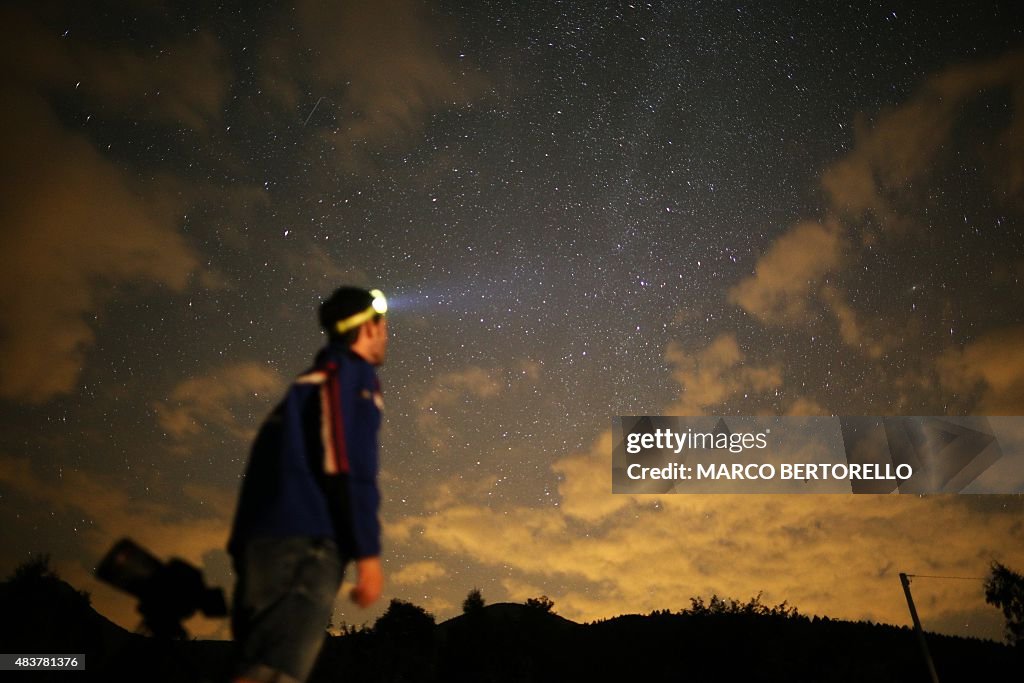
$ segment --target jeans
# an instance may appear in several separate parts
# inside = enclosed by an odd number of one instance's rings
[[[333,539],[293,538],[259,538],[248,541],[233,561],[237,575],[232,612],[232,628],[237,646],[236,675],[267,683],[300,683],[306,680],[314,665],[323,643],[336,596],[344,573],[344,564]]]

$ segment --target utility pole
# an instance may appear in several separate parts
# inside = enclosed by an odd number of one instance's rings
[[[918,641],[928,669],[932,683],[939,683],[939,679],[931,657],[913,600],[910,589],[910,582],[907,574],[901,572],[899,575],[905,594],[909,609],[913,622]]]

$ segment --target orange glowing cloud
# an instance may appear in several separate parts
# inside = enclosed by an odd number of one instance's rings
[[[0,179],[8,189],[0,206],[0,219],[7,228],[0,240],[5,262],[0,274],[0,396],[36,404],[73,389],[94,336],[92,316],[112,295],[113,287],[122,282],[154,282],[181,291],[199,262],[193,251],[177,231],[172,212],[150,200],[86,140],[64,129],[41,98],[21,92],[5,92],[7,105],[0,117],[0,144],[5,150],[0,166]]]
[[[588,451],[554,459],[550,468],[558,480],[559,500],[551,506],[496,505],[485,496],[486,482],[477,488],[463,475],[450,484],[460,495],[439,498],[428,514],[399,517],[385,525],[389,543],[424,542],[443,554],[507,571],[501,581],[509,600],[548,594],[560,614],[576,620],[590,620],[624,613],[688,607],[690,596],[717,594],[745,598],[761,593],[767,602],[789,601],[804,613],[903,624],[909,621],[897,573],[901,572],[983,577],[992,558],[1017,566],[1024,564],[1024,533],[1014,512],[955,496],[783,495],[617,495],[611,493],[611,433],[604,430]],[[726,334],[703,349],[689,350],[676,345],[668,355],[683,392],[679,406],[696,415],[737,395],[770,390],[782,384],[781,368],[750,366],[733,338]],[[985,605],[980,582],[947,581],[914,588],[923,595],[919,608],[927,628],[949,628],[960,618],[979,619],[986,636],[999,632],[999,614]],[[794,413],[824,412],[820,405],[800,399],[790,407]],[[429,579],[418,585],[427,593],[435,583]]]
[[[783,381],[780,367],[776,365],[758,366],[747,363],[734,335],[722,334],[703,350],[691,352],[674,343],[670,344],[666,352],[666,358],[673,367],[673,377],[681,388],[679,401],[668,408],[665,414],[680,415],[702,415],[710,408],[722,406],[726,401],[742,393],[759,393],[780,387]]]
[[[276,371],[261,363],[247,362],[222,367],[204,376],[190,378],[177,385],[166,402],[157,402],[154,407],[160,426],[172,437],[179,440],[198,435],[211,428],[221,430],[242,441],[247,441],[255,435],[256,415],[267,403],[268,397],[273,401],[284,388],[284,381]]]
[[[422,561],[410,563],[405,565],[391,576],[391,581],[396,584],[402,586],[409,586],[422,584],[426,582],[444,578],[448,573],[442,565],[434,561]]]
[[[827,274],[842,266],[842,243],[839,228],[834,224],[825,225],[814,222],[801,222],[780,236],[758,260],[754,274],[729,290],[729,302],[738,305],[763,323],[769,325],[779,325],[805,322],[809,313],[808,305],[812,294]]]
[[[1000,151],[989,154],[996,174],[986,178],[996,198],[1014,204],[1024,162],[1024,97],[1024,52],[1016,51],[992,60],[951,67],[929,78],[908,101],[880,112],[870,124],[864,116],[858,120],[854,149],[825,169],[820,182],[828,199],[826,218],[822,222],[801,221],[778,237],[758,259],[754,273],[730,289],[727,299],[766,325],[801,326],[817,321],[824,309],[832,314],[840,340],[876,361],[900,346],[899,339],[912,337],[890,332],[907,324],[906,320],[880,320],[857,310],[840,283],[855,265],[907,238],[909,228],[920,230],[918,215],[927,213],[928,189],[937,185],[931,171],[960,144],[953,139],[956,127],[968,117],[966,104],[987,92],[1008,88],[1013,96],[1015,113],[1010,124],[994,133]]]
[[[896,220],[897,216],[888,199],[890,193],[906,191],[927,177],[951,137],[953,128],[963,111],[964,103],[985,91],[1001,87],[1020,88],[1024,83],[1024,53],[1015,52],[991,61],[952,67],[929,79],[910,101],[881,113],[872,127],[859,122],[855,148],[849,155],[826,170],[821,179],[836,211],[856,214],[871,211],[884,220]],[[1008,133],[1014,141],[1019,122]],[[1021,150],[1016,150],[1018,162]]]
[[[98,110],[203,130],[221,114],[228,76],[218,44],[204,33],[177,44],[165,44],[162,57],[122,52],[56,35],[28,12],[5,7],[0,13],[4,36],[0,49],[8,68],[0,80],[4,109],[0,114],[0,177],[6,189],[0,204],[0,220],[5,226],[0,245],[4,260],[0,273],[0,398],[36,404],[73,390],[94,337],[96,315],[122,283],[150,283],[179,292],[200,265],[195,252],[176,229],[183,209],[172,189],[139,183],[54,112],[49,99],[54,95],[78,97],[95,104]]]
[[[975,412],[988,415],[1024,415],[1024,345],[1021,341],[1024,337],[1024,326],[1016,325],[993,331],[960,349],[951,349],[939,357],[936,363],[942,385],[948,390],[976,395]]]

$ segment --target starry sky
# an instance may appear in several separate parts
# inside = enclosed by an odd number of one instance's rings
[[[343,283],[380,287],[389,295],[391,344],[381,375],[386,403],[382,448],[387,597],[409,599],[445,619],[475,586],[489,603],[548,595],[561,615],[580,621],[688,605],[691,595],[787,600],[804,613],[905,624],[909,619],[897,573],[968,578],[915,580],[913,591],[926,629],[1000,638],[1001,616],[984,602],[980,581],[992,560],[1024,569],[1024,497],[994,496],[611,495],[611,417],[618,415],[1018,415],[1024,413],[1024,32],[1010,1],[937,8],[909,2],[607,3],[384,0],[331,3],[51,1],[5,3],[1,10],[0,222],[0,574],[41,552],[108,617],[134,628],[132,601],[90,578],[111,543],[127,534],[163,557],[185,557],[226,588],[234,581],[224,546],[250,442],[260,421],[323,342],[314,317],[319,300]],[[339,600],[335,621],[372,622],[386,604],[361,612]],[[196,636],[227,637],[225,623],[198,619],[188,624]],[[1022,433],[1003,448],[1024,448]]]

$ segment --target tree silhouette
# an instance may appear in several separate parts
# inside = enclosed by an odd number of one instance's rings
[[[986,602],[1001,609],[1006,620],[1006,637],[1010,643],[1020,647],[1024,640],[1024,576],[1011,570],[998,562],[992,561],[990,574],[984,583]]]
[[[412,681],[433,681],[436,662],[435,617],[423,608],[412,603],[398,599],[392,599],[386,611],[374,624],[372,632],[377,641],[377,655],[375,665],[378,677],[374,680],[399,682]]]
[[[740,615],[766,617],[800,618],[797,608],[789,605],[787,600],[772,607],[761,602],[762,593],[759,592],[745,603],[729,598],[721,598],[715,593],[707,604],[701,596],[691,598],[691,608],[682,611],[679,613],[695,616],[724,615]]]
[[[554,603],[548,596],[543,595],[539,597],[529,599],[525,602],[526,607],[546,613],[551,613],[553,609]]]
[[[415,604],[395,598],[390,603],[386,611],[375,623],[373,627],[374,633],[398,642],[422,643],[432,640],[435,624],[435,619],[433,615]]]
[[[485,602],[479,589],[474,587],[468,594],[463,603],[463,614],[473,614],[477,613],[484,608]]]

